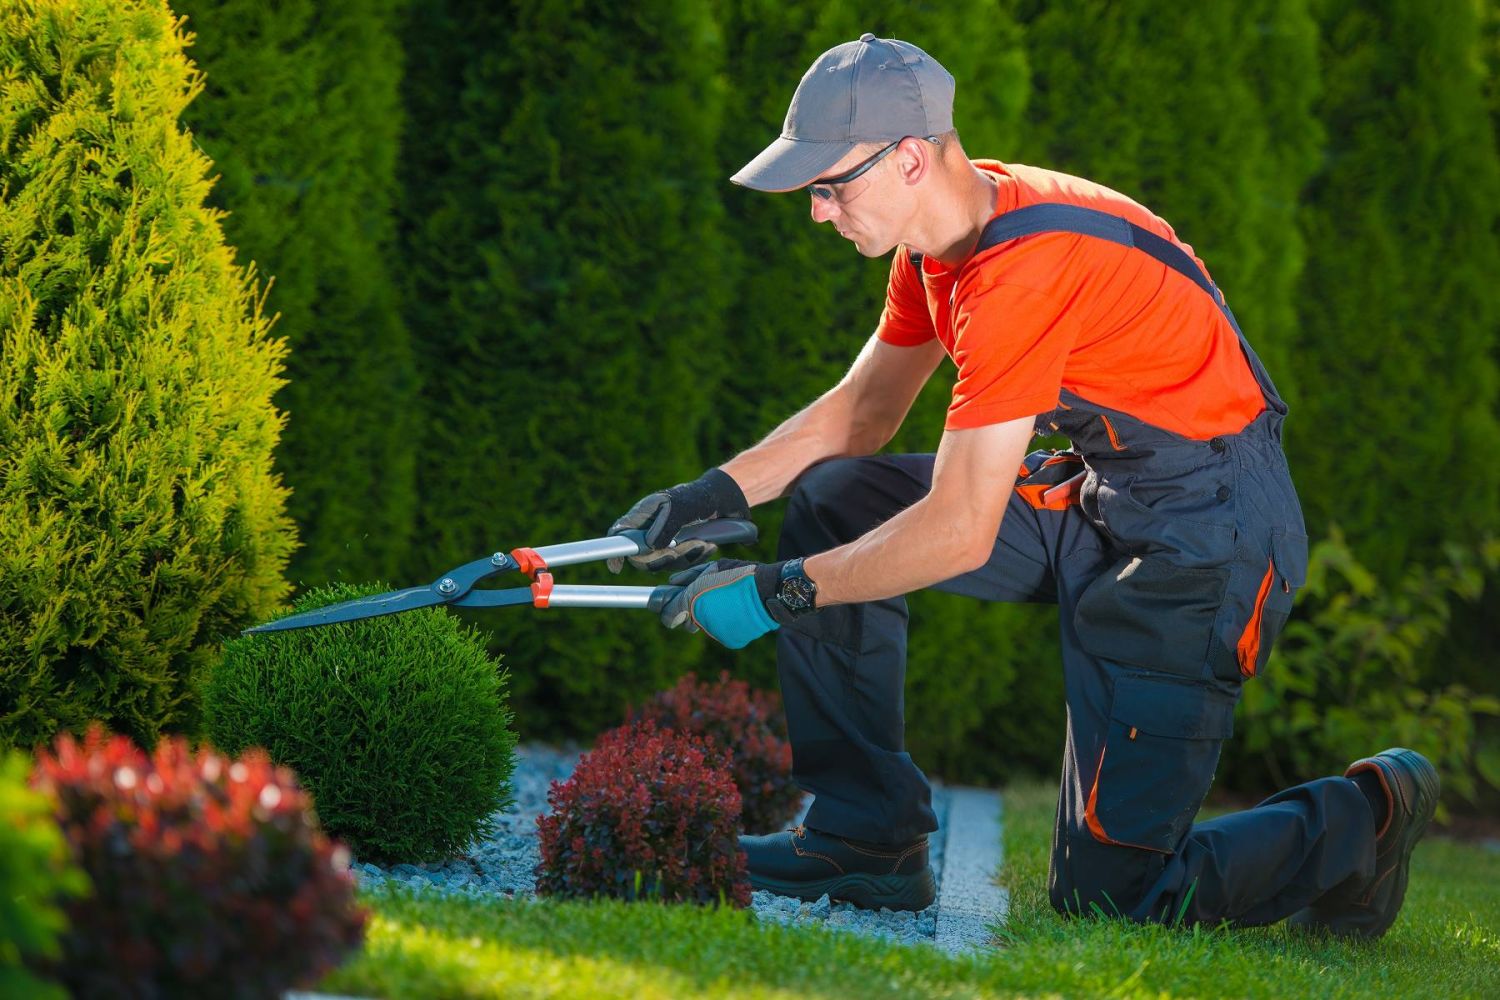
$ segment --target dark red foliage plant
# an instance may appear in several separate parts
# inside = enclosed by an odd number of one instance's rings
[[[537,870],[537,894],[562,898],[602,897],[750,906],[745,854],[738,847],[739,794],[716,749],[692,734],[660,729],[649,721],[608,730],[582,758],[567,783],[553,782],[547,797],[551,811],[537,819],[542,861]]]
[[[362,942],[367,914],[354,903],[348,852],[318,831],[309,800],[289,769],[273,766],[260,750],[232,760],[205,748],[195,754],[182,738],[163,739],[149,756],[126,738],[94,726],[80,743],[66,733],[37,755],[32,784],[54,798],[57,819],[75,859],[92,883],[92,896],[63,903],[69,924],[60,959],[41,971],[57,979],[77,997],[277,997],[288,988],[313,984]]]
[[[694,673],[687,673],[672,689],[659,693],[639,708],[627,707],[627,721],[652,720],[661,727],[685,731],[710,738],[728,754],[730,771],[742,798],[741,827],[749,833],[775,832],[792,819],[799,809],[804,794],[791,780],[792,754],[779,694],[772,691],[752,691],[745,681],[732,679],[726,670],[715,683],[700,682]]]

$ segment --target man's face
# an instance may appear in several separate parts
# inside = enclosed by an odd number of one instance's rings
[[[901,184],[893,165],[900,155],[899,143],[884,146],[866,145],[852,151],[817,180],[807,186],[811,199],[811,214],[815,222],[829,222],[866,257],[878,257],[890,251],[900,240],[895,231],[901,207],[905,201],[905,186]],[[851,179],[842,179],[867,167]]]

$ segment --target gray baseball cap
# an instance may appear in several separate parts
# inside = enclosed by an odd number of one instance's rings
[[[760,191],[777,192],[795,190],[814,181],[862,142],[893,142],[906,136],[924,137],[951,131],[954,79],[938,62],[915,45],[899,40],[878,38],[868,31],[857,40],[841,44],[823,53],[805,73],[794,94],[780,136],[730,179],[735,183]]]

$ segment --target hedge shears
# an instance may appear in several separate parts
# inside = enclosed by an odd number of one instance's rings
[[[431,584],[355,599],[292,615],[243,630],[245,635],[322,626],[398,613],[428,607],[494,608],[529,604],[537,608],[577,607],[646,609],[658,613],[684,588],[670,585],[652,586],[557,585],[551,572],[553,568],[613,558],[624,558],[648,552],[644,530],[628,530],[604,537],[497,553],[455,568]],[[750,520],[725,518],[704,521],[684,527],[669,545],[697,539],[718,545],[755,542],[758,529]],[[475,584],[489,576],[516,570],[532,578],[529,586],[499,590],[474,590]]]

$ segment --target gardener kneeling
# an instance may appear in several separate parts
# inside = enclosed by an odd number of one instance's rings
[[[671,578],[686,587],[661,615],[668,626],[702,630],[732,649],[774,630],[797,784],[816,795],[803,827],[743,840],[753,887],[814,900],[824,893],[870,908],[923,909],[935,899],[926,836],[937,828],[926,777],[903,749],[906,593],[927,587],[984,599],[1058,604],[1068,720],[1050,878],[1051,902],[1063,913],[1107,912],[1142,921],[1266,924],[1283,919],[1373,937],[1388,929],[1404,898],[1409,856],[1434,811],[1439,779],[1427,759],[1393,748],[1235,814],[1196,824],[1243,684],[1263,666],[1305,574],[1308,540],[1280,440],[1287,409],[1203,265],[1166,222],[1127,197],[1084,179],[1033,167],[967,158],[952,127],[953,77],[918,47],[868,34],[820,55],[798,85],[781,135],[732,179],[757,191],[809,191],[813,221],[830,223],[866,257],[894,251],[885,307],[875,332],[841,382],[753,447],[696,480],[642,498],[611,530],[646,527],[654,550],[630,560],[644,569],[682,568],[713,554],[706,542],[663,547],[683,525],[706,518],[747,516],[750,507],[791,493],[776,564],[717,560]],[[951,401],[937,454],[880,454],[945,355],[957,366]],[[1070,450],[1026,453],[1034,433],[1065,433]]]

